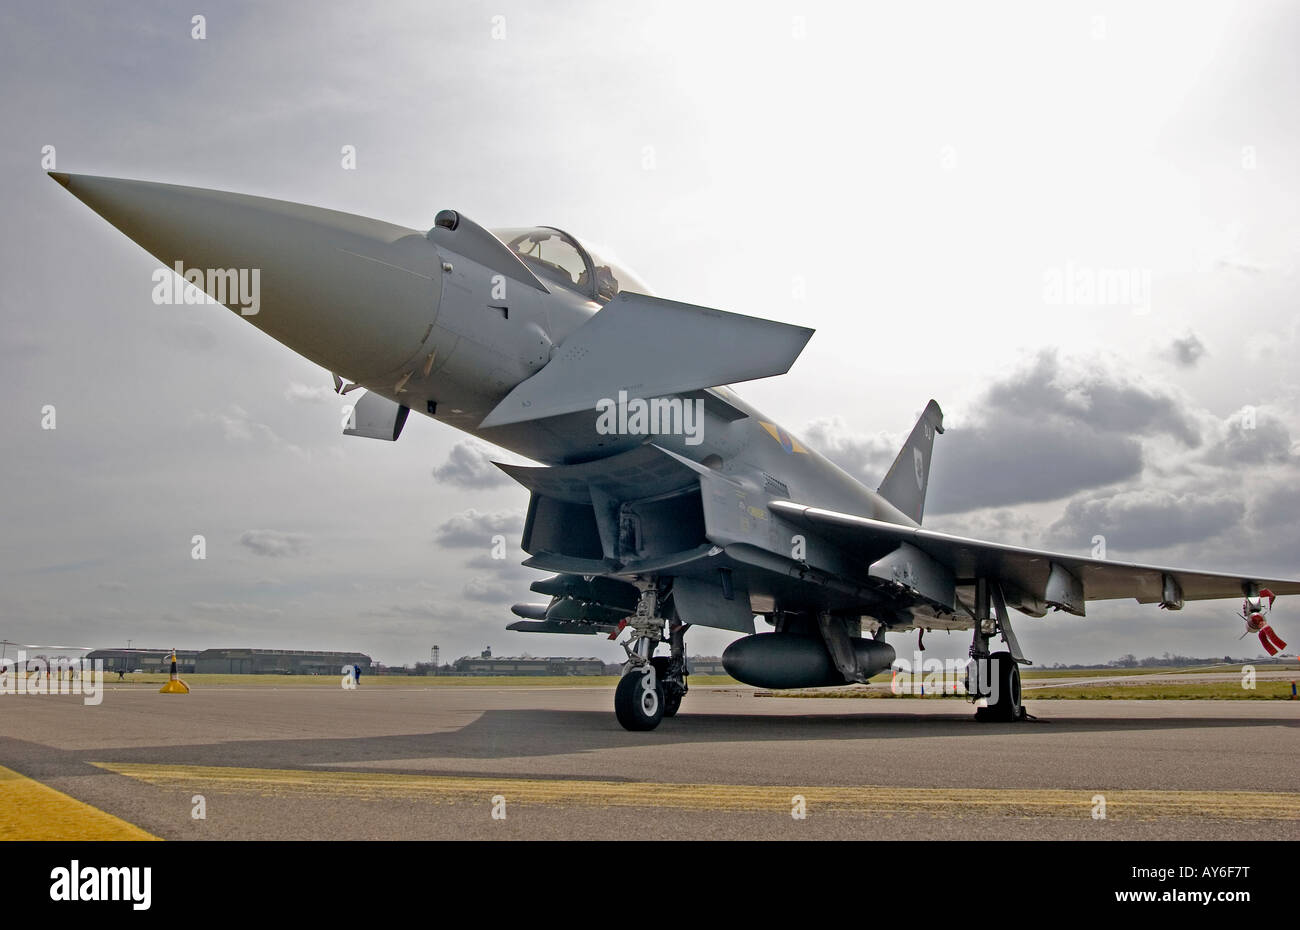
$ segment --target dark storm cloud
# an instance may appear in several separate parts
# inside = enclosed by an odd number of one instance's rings
[[[1055,500],[1082,489],[1099,487],[1139,477],[1144,463],[1140,441],[1126,434],[1116,434],[1075,422],[1053,419],[1044,421],[1006,411],[984,422],[967,428],[953,428],[942,439],[942,447],[936,450],[926,508],[927,514],[953,513],[978,508]]]
[[[464,488],[494,488],[509,485],[513,480],[492,463],[492,452],[487,446],[472,440],[465,440],[456,443],[451,449],[445,462],[433,469],[432,474],[438,482]]]
[[[1027,367],[990,386],[965,426],[951,428],[936,447],[928,513],[957,512],[974,508],[1053,500],[1088,489],[1136,479],[1143,469],[1143,439],[1164,435],[1192,449],[1201,445],[1202,437],[1195,419],[1174,396],[1109,368],[1060,357],[1055,351],[1044,351]]]
[[[1173,340],[1167,351],[1168,356],[1179,366],[1185,368],[1191,368],[1195,366],[1206,352],[1205,346],[1196,334],[1189,331],[1186,335]]]
[[[1249,528],[1253,530],[1277,527],[1300,527],[1300,483],[1286,482],[1266,488],[1259,493],[1251,503],[1250,510]]]
[[[984,409],[987,416],[1001,415],[1034,420],[1051,420],[1092,429],[1104,433],[1122,433],[1133,435],[1160,433],[1170,435],[1190,447],[1197,447],[1202,440],[1196,424],[1173,397],[1155,388],[1137,383],[1121,373],[1063,358],[1054,350],[1045,350],[1038,354],[1031,366],[992,386],[987,393]]]
[[[446,547],[459,548],[476,548],[491,549],[493,535],[505,535],[508,546],[518,539],[523,530],[524,514],[518,511],[504,511],[481,513],[471,508],[448,519],[436,530],[436,542]]]
[[[1071,501],[1062,517],[1049,528],[1049,545],[1074,551],[1088,550],[1095,535],[1105,536],[1108,557],[1122,559],[1139,550],[1160,548],[1210,539],[1237,525],[1245,514],[1246,506],[1239,497],[1225,492],[1198,493],[1194,492],[1176,493],[1165,490],[1146,489],[1093,498],[1082,496]]]
[[[260,556],[278,558],[299,556],[307,551],[311,538],[308,534],[267,530],[251,530],[242,534],[239,544]]]
[[[952,426],[937,440],[926,513],[935,514],[1053,500],[1081,491],[1137,478],[1143,470],[1143,438],[1166,435],[1191,449],[1203,443],[1198,424],[1175,397],[1121,373],[1060,357],[1050,349],[1037,355],[1032,363],[988,387],[963,426]],[[882,435],[858,437],[847,433],[839,419],[817,420],[804,431],[810,443],[836,463],[874,488],[894,458],[903,438]]]

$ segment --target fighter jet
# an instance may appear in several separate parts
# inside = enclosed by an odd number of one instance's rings
[[[1272,596],[1300,593],[1300,581],[1139,565],[962,538],[921,527],[935,437],[944,430],[941,408],[931,399],[878,488],[868,488],[737,395],[731,384],[787,373],[812,335],[811,329],[660,298],[627,269],[554,226],[487,230],[454,209],[438,212],[427,232],[291,202],[159,183],[51,173],[59,184],[162,262],[275,339],[331,372],[340,394],[361,388],[347,434],[396,441],[412,410],[537,462],[538,466],[499,465],[531,493],[521,545],[528,565],[554,575],[531,586],[549,601],[516,605],[513,630],[622,636],[628,660],[613,699],[618,721],[629,730],[650,730],[677,713],[687,689],[685,634],[695,624],[741,633],[722,656],[731,676],[764,688],[800,688],[863,682],[896,661],[886,636],[913,629],[971,630],[969,693],[979,719],[1007,721],[1023,718],[1019,666],[1027,662],[1012,631],[1011,610],[1037,618],[1052,610],[1082,616],[1089,600],[1127,598],[1177,611],[1189,600],[1246,597],[1246,615],[1261,613],[1262,588]]]

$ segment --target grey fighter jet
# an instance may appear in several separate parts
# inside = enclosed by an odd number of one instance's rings
[[[427,232],[290,202],[157,183],[52,173],[57,182],[167,266],[173,267],[268,335],[332,372],[341,394],[360,387],[349,434],[396,441],[413,410],[540,463],[537,467],[500,466],[531,493],[522,543],[529,566],[555,574],[531,586],[546,602],[517,605],[510,629],[546,633],[626,634],[627,664],[613,701],[619,722],[630,730],[649,730],[677,712],[687,688],[684,634],[694,623],[745,634],[725,650],[725,666],[738,680],[773,689],[861,682],[895,662],[887,634],[917,628],[973,631],[968,691],[981,719],[1012,720],[1023,716],[1018,665],[1026,662],[1011,626],[1011,610],[1041,618],[1050,608],[1083,617],[1087,600],[1129,598],[1177,611],[1188,600],[1244,597],[1246,616],[1259,616],[1273,596],[1300,592],[1300,582],[1121,563],[958,537],[921,528],[935,435],[944,431],[942,410],[931,400],[877,490],[866,487],[742,399],[727,385],[787,373],[813,333],[809,329],[655,297],[632,273],[555,227],[488,230],[453,210],[441,211]],[[251,277],[260,293],[232,286]],[[756,617],[773,629],[756,634]]]

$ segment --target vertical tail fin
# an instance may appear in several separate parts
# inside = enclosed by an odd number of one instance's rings
[[[932,453],[934,434],[943,432],[943,414],[937,402],[931,399],[878,489],[879,494],[918,524],[922,521]]]

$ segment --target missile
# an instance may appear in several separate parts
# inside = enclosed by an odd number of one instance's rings
[[[511,606],[511,612],[516,616],[528,620],[542,621],[546,619],[548,609],[549,605],[545,604],[521,603]]]
[[[602,604],[608,607],[628,611],[635,610],[640,594],[633,585],[616,579],[599,577],[587,579],[577,575],[556,575],[549,578],[531,582],[530,591],[557,597],[569,597]]]

